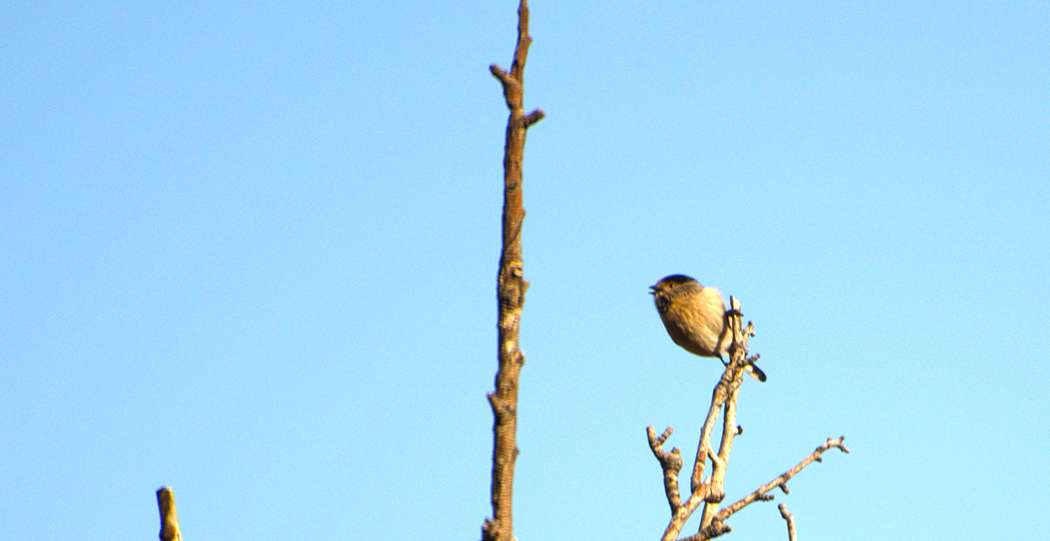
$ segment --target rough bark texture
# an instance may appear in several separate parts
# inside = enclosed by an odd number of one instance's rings
[[[526,57],[532,39],[528,34],[529,11],[526,0],[521,0],[518,11],[518,37],[511,69],[508,73],[493,63],[489,70],[501,83],[510,115],[507,123],[504,162],[504,202],[502,218],[502,243],[497,286],[498,314],[498,369],[495,381],[495,391],[487,395],[494,414],[494,440],[491,495],[493,514],[483,525],[482,532],[484,541],[512,541],[513,535],[512,500],[515,461],[519,451],[516,442],[519,372],[524,363],[524,356],[519,347],[519,324],[528,282],[524,279],[521,246],[521,230],[524,213],[522,206],[522,167],[526,133],[529,126],[543,118],[543,112],[538,109],[526,115],[523,108],[523,79]]]
[[[788,541],[797,541],[797,533],[795,523],[794,516],[789,513],[785,504],[781,503],[778,507],[782,517],[785,519],[788,530]]]

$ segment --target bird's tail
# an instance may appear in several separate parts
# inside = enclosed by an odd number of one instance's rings
[[[767,378],[765,373],[761,369],[755,365],[752,364],[745,367],[745,371],[752,377],[756,379],[761,382],[765,382]]]

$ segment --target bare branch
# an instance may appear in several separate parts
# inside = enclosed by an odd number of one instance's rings
[[[533,111],[524,117],[524,127],[528,127],[537,122],[541,120],[545,117],[545,113],[540,109],[538,108]]]
[[[519,82],[512,77],[511,74],[505,71],[496,64],[490,65],[490,72],[505,86],[512,86],[519,90],[521,86]]]
[[[519,373],[526,360],[519,346],[519,328],[525,293],[529,284],[524,278],[521,245],[521,229],[525,213],[522,207],[522,168],[526,131],[528,127],[543,118],[543,113],[538,109],[527,116],[523,114],[523,79],[525,63],[531,38],[528,34],[528,0],[521,0],[519,7],[518,37],[512,67],[509,74],[493,63],[489,70],[500,81],[510,114],[507,125],[504,160],[504,202],[502,220],[502,244],[497,285],[498,317],[498,353],[499,365],[495,382],[495,392],[487,395],[495,417],[491,497],[494,515],[483,523],[482,532],[484,541],[513,541],[512,499],[515,462],[519,452],[516,442]]]
[[[157,490],[156,494],[160,516],[161,528],[160,527],[159,538],[163,541],[181,541],[182,539],[177,516],[175,500],[173,490],[169,487],[164,486]]]
[[[710,489],[722,492],[733,442],[736,435],[741,431],[736,424],[736,412],[740,386],[742,382],[743,372],[748,363],[747,354],[747,345],[750,337],[754,335],[753,324],[749,323],[745,331],[742,326],[742,315],[739,301],[731,296],[728,321],[733,340],[730,349],[732,360],[725,372],[733,375],[729,393],[723,408],[722,436],[716,460],[712,454],[712,471]],[[713,527],[712,532],[721,530],[715,523],[714,517],[718,510],[721,500],[715,502],[707,501],[704,507],[700,525],[700,531]]]
[[[660,437],[656,437],[654,428],[649,426],[647,432],[650,448],[660,463],[663,471],[665,492],[673,517],[682,506],[678,481],[678,476],[683,464],[679,449],[675,447],[669,453],[663,451],[662,445],[674,431],[669,426]]]
[[[797,541],[797,535],[794,516],[789,513],[785,504],[781,503],[778,507],[782,517],[784,518],[787,523],[789,541]]]
[[[703,541],[723,535],[732,531],[732,527],[719,521],[713,521],[710,525],[701,529],[697,534],[683,539],[682,541]]]
[[[843,444],[844,436],[836,439],[829,439],[806,458],[792,468],[750,494],[719,512],[716,516],[716,520],[724,520],[755,501],[767,501],[773,498],[767,493],[775,488],[780,487],[786,491],[786,482],[812,462],[820,460],[820,456],[826,451],[832,448],[837,448],[841,451],[848,454],[850,450]]]
[[[702,506],[714,509],[709,512],[705,511],[705,516],[713,516],[724,496],[723,482],[733,438],[742,431],[735,425],[736,399],[742,381],[743,371],[748,361],[746,355],[748,339],[754,329],[749,325],[747,332],[741,331],[739,304],[731,298],[735,312],[728,313],[730,320],[736,320],[734,331],[733,361],[727,366],[713,392],[709,412],[702,428],[691,478],[690,496],[684,504],[671,499],[670,493],[678,493],[667,488],[667,471],[665,466],[665,487],[672,510],[672,518],[663,535],[663,541],[674,541],[695,510]],[[718,455],[713,452],[710,440],[719,413],[725,408],[722,441]],[[702,523],[702,530],[720,535],[730,530],[729,525],[713,524],[708,520]],[[702,480],[708,457],[712,462],[712,476],[707,480]]]

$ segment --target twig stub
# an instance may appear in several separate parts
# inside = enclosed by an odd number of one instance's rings
[[[161,486],[156,492],[161,525],[159,535],[160,541],[182,541],[177,515],[174,495],[172,488],[165,486]]]

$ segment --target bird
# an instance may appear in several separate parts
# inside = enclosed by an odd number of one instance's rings
[[[732,341],[724,299],[718,289],[711,287],[704,287],[695,279],[686,275],[674,274],[665,277],[649,288],[662,321],[668,333],[674,342],[687,351],[699,356],[716,357],[726,364],[723,354],[727,353]],[[753,364],[744,367],[748,374],[763,383],[767,378],[763,371]]]

